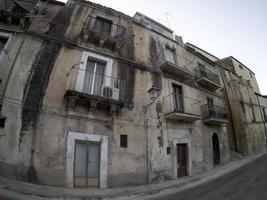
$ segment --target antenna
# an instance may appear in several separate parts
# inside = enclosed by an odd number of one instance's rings
[[[168,27],[171,28],[168,16],[173,17],[170,13],[166,12],[165,13],[166,18],[168,25]]]

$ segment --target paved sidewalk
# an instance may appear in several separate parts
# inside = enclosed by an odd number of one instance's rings
[[[168,193],[182,191],[186,189],[191,188],[219,177],[231,172],[259,158],[267,153],[266,151],[253,155],[245,157],[241,160],[235,161],[230,162],[223,166],[217,167],[207,172],[194,176],[181,178],[176,180],[161,183],[131,187],[118,188],[101,190],[102,189],[71,189],[39,185],[23,182],[18,181],[11,179],[0,177],[0,199],[27,199],[40,200],[49,198],[50,199],[119,199],[123,200],[130,199],[149,199],[150,194],[151,196],[166,192]]]

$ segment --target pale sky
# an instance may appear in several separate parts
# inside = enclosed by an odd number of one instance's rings
[[[262,94],[267,96],[267,0],[166,0],[162,1],[158,0],[149,1],[139,0],[132,1],[120,0],[92,0],[92,2],[98,3],[122,12],[131,16],[138,11],[160,22],[168,27],[170,23],[170,28],[178,35],[182,36],[185,42],[190,42],[216,56],[222,58],[232,55],[252,70],[255,74]],[[60,1],[67,2],[65,0]],[[167,21],[166,14],[168,18]]]

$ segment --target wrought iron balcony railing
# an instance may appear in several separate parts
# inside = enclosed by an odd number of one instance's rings
[[[168,94],[170,95],[165,96],[163,100],[164,104],[164,115],[170,118],[183,120],[183,119],[191,121],[193,121],[197,120],[201,118],[200,104],[201,102],[196,99],[175,93]]]
[[[201,107],[202,117],[205,119],[209,118],[218,119],[227,120],[228,118],[228,113],[226,108],[224,107],[222,107],[210,104],[205,104],[207,105],[202,105]]]
[[[125,84],[124,80],[121,80],[121,79],[108,76],[94,72],[89,71],[78,68],[72,68],[71,70],[68,74],[67,87],[67,91],[70,91],[77,92],[84,95],[89,98],[92,97],[99,97],[103,99],[109,99],[117,101],[123,102],[125,98]]]
[[[88,16],[87,20],[87,24],[86,29],[89,31],[97,34],[104,37],[108,37],[117,42],[123,42],[125,39],[126,28],[116,24],[112,23],[113,22],[102,18],[96,17]]]
[[[194,69],[195,75],[197,78],[201,78],[202,77],[207,79],[218,85],[220,85],[220,83],[219,76],[213,72],[201,66],[199,66]]]

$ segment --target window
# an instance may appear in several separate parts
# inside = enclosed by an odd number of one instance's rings
[[[6,44],[8,40],[8,38],[0,37],[0,56],[4,50]]]
[[[239,64],[239,68],[242,69],[243,69],[243,66]]]
[[[128,139],[127,135],[120,135],[120,147],[125,148],[129,147],[128,146]]]
[[[7,34],[7,33],[0,32],[0,60],[3,58],[5,51],[10,42],[12,36],[11,34]]]
[[[251,72],[250,73],[250,77],[253,78],[253,76]]]
[[[265,108],[262,108],[263,114],[263,118],[264,122],[267,122],[267,116],[266,115]]]
[[[180,113],[184,112],[183,100],[183,96],[182,87],[178,85],[173,85],[173,94],[174,110],[177,112],[182,112]]]
[[[208,108],[209,116],[213,116],[215,113],[215,109],[214,105],[213,98],[209,97],[207,97],[207,102]]]
[[[170,155],[171,153],[171,148],[169,147],[167,147],[167,155]]]
[[[101,96],[101,91],[102,93],[103,86],[112,87],[114,87],[114,82],[112,76],[112,70],[113,60],[104,56],[89,52],[83,52],[79,69],[75,69],[78,71],[78,75],[75,88],[76,91],[87,94]]]
[[[4,128],[5,124],[6,118],[0,115],[0,128]]]
[[[207,72],[205,66],[200,63],[198,63],[199,71],[200,71],[200,75],[205,77],[206,75],[207,77]]]
[[[104,79],[104,75],[106,63],[99,61],[94,60],[90,58],[87,61],[87,62],[84,79],[83,90],[84,93],[96,95],[101,95],[101,90],[103,83]]]
[[[213,98],[209,97],[207,97],[207,104],[209,105],[213,105]]]
[[[174,64],[175,64],[175,60],[177,59],[175,59],[176,55],[175,50],[172,49],[168,47],[166,47],[165,50],[165,55],[166,61],[170,62]]]
[[[97,18],[96,16],[96,19],[94,27],[94,31],[100,33],[107,35],[110,35],[111,33],[112,21],[109,20],[98,16]]]

